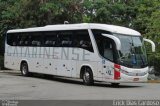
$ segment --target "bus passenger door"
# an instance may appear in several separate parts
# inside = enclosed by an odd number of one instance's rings
[[[98,69],[97,74],[97,80],[102,81],[103,79],[103,73],[104,75],[103,70],[102,64],[103,66],[102,62],[98,62],[98,67],[97,71]]]
[[[103,71],[103,80],[106,81],[110,81],[114,80],[114,54],[116,54],[115,50],[114,52],[115,46],[113,45],[115,45],[114,41],[111,39],[107,37],[106,37],[103,42],[103,47],[102,45],[103,49],[102,54],[104,58],[103,60],[102,58],[102,62],[103,66],[102,65]]]
[[[113,63],[105,59],[103,59],[101,60],[103,61],[98,63],[98,67],[97,80],[102,81],[109,81],[113,79],[114,73],[113,67]]]
[[[105,63],[102,65],[103,73],[103,80],[106,81],[110,81],[114,80],[114,63],[111,62],[107,60],[101,60]]]

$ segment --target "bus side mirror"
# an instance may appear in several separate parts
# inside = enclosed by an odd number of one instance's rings
[[[116,46],[117,50],[121,50],[121,43],[119,39],[119,38],[116,37],[112,35],[106,34],[102,34],[102,35],[111,39],[114,40],[115,44],[116,42]]]
[[[143,39],[143,40],[150,43],[152,47],[152,52],[155,52],[155,44],[152,40],[144,38]]]

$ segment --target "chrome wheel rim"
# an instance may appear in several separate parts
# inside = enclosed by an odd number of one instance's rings
[[[90,76],[89,72],[85,72],[83,78],[84,76],[84,81],[87,82],[89,82],[90,78]]]
[[[22,72],[24,76],[27,72],[27,66],[22,66]]]

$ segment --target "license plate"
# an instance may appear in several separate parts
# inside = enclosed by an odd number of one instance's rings
[[[134,78],[133,81],[139,81],[139,78]]]

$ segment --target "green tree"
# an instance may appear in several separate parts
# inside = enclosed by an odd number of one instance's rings
[[[137,3],[133,0],[126,1],[122,0],[85,0],[84,5],[84,13],[85,13],[84,17],[84,21],[91,22],[104,23],[108,24],[112,24],[124,26],[131,27],[132,25],[133,20],[136,16],[136,9],[135,4]]]

